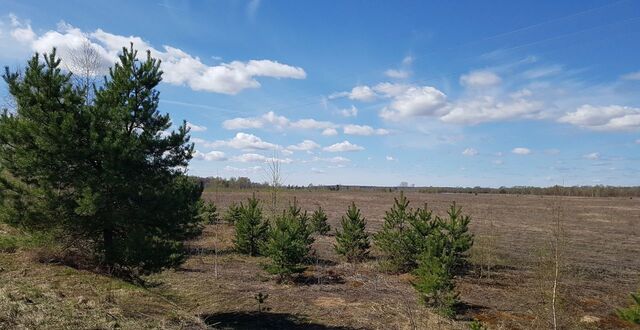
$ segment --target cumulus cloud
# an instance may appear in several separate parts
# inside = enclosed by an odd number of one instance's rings
[[[358,113],[358,109],[354,106],[352,104],[351,108],[344,109],[340,109],[339,114],[343,116],[344,117],[356,117]]]
[[[409,77],[411,73],[410,72],[406,70],[389,69],[384,72],[384,73],[387,77],[395,79],[404,79]]]
[[[192,132],[202,132],[207,130],[207,127],[203,126],[196,125],[192,123],[188,122],[187,123],[187,129],[188,127],[191,131]]]
[[[277,115],[272,111],[270,111],[261,116],[255,117],[242,117],[230,119],[223,122],[223,128],[230,130],[236,130],[262,128],[268,128],[278,130],[283,130],[288,128],[301,129],[306,129],[323,130],[337,127],[337,125],[331,122],[325,121],[320,121],[313,119],[303,119],[296,121],[292,121],[285,117]]]
[[[211,66],[202,62],[199,57],[193,56],[177,48],[165,45],[160,49],[155,48],[138,36],[126,36],[114,34],[98,29],[92,32],[86,32],[63,22],[58,25],[58,30],[49,30],[39,35],[35,33],[29,24],[21,22],[17,17],[12,16],[11,36],[18,42],[37,52],[48,52],[56,46],[65,66],[65,58],[87,44],[95,50],[105,68],[116,62],[123,47],[127,47],[131,42],[139,51],[139,56],[143,56],[149,50],[152,56],[163,61],[161,65],[164,72],[163,81],[170,84],[187,86],[194,90],[234,95],[248,88],[257,88],[261,86],[258,77],[301,79],[306,78],[306,72],[301,68],[266,59],[244,61],[232,61]]]
[[[512,153],[519,155],[527,155],[531,154],[531,150],[527,148],[521,147],[517,147],[512,150]]]
[[[394,96],[393,100],[390,105],[382,109],[379,116],[387,120],[396,120],[409,117],[426,116],[435,116],[441,114],[441,111],[446,104],[446,95],[436,88],[428,86],[412,86]],[[399,92],[395,90],[392,92]]]
[[[228,140],[221,140],[213,142],[208,143],[201,140],[194,139],[194,143],[202,142],[206,146],[213,147],[217,147],[224,146],[236,149],[249,150],[276,150],[280,148],[278,145],[264,141],[260,138],[254,135],[246,133],[239,132],[232,139]]]
[[[259,172],[264,169],[260,166],[256,166],[245,168],[241,168],[230,166],[225,166],[223,171],[229,172],[246,174],[253,173],[257,173]]]
[[[385,129],[378,128],[377,130],[372,127],[367,125],[356,125],[350,124],[344,126],[343,129],[344,134],[351,135],[371,136],[372,135],[388,135],[389,131]]]
[[[583,156],[585,159],[594,160],[598,160],[600,158],[600,154],[598,152],[595,152],[591,153],[583,155]]]
[[[466,87],[471,88],[478,88],[494,86],[500,84],[501,79],[498,75],[491,71],[483,70],[479,71],[473,71],[460,77],[460,84]]]
[[[193,155],[193,158],[198,160],[215,161],[223,161],[227,159],[224,152],[220,151],[212,151],[205,153],[196,150]]]
[[[441,120],[448,123],[467,124],[476,124],[484,122],[505,120],[519,118],[540,118],[544,109],[544,103],[529,99],[530,94],[526,89],[512,94],[507,99],[499,100],[492,96],[482,96],[466,100],[461,100],[449,105],[445,115],[441,116]]]
[[[315,149],[320,148],[320,145],[315,142],[311,140],[305,140],[295,145],[291,145],[287,147],[288,150],[299,151],[310,151]]]
[[[570,124],[584,128],[601,131],[627,131],[640,129],[640,108],[636,108],[616,105],[602,106],[595,106],[587,104],[578,108],[576,111],[567,113],[558,119],[559,122]]]
[[[334,128],[327,128],[323,130],[321,134],[325,136],[334,136],[338,134],[338,131]]]
[[[357,86],[352,89],[352,90],[348,95],[349,99],[361,101],[373,101],[376,97],[376,95],[374,91],[368,86]]]
[[[466,148],[462,153],[462,155],[467,156],[475,156],[479,153],[478,152],[476,149],[472,148]]]
[[[254,153],[245,153],[231,158],[231,161],[238,162],[252,162],[265,163],[274,161],[287,164],[293,162],[293,160],[289,158],[280,159],[280,158],[269,157],[262,155]]]
[[[347,158],[340,156],[336,156],[334,157],[327,158],[315,157],[311,160],[314,161],[326,162],[330,163],[335,164],[340,164],[349,163],[351,160]]]
[[[325,151],[332,152],[340,152],[359,151],[364,150],[364,148],[358,145],[350,143],[349,141],[345,140],[345,141],[331,145],[322,149]]]

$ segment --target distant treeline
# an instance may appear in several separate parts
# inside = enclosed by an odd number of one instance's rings
[[[360,190],[413,191],[425,193],[458,193],[481,194],[503,194],[536,195],[570,196],[589,197],[640,197],[640,186],[626,187],[598,185],[592,186],[574,186],[566,187],[557,185],[549,187],[522,186],[491,188],[483,187],[393,187],[371,186],[335,185],[310,185],[306,186],[288,185],[280,187],[284,189],[301,190],[329,190],[333,191],[348,190]],[[248,177],[234,177],[230,178],[212,177],[201,178],[200,176],[195,178],[204,184],[206,190],[218,188],[245,189],[267,188],[270,184],[253,182]]]

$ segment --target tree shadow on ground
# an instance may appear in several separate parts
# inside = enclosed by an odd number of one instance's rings
[[[331,285],[342,284],[346,283],[343,277],[335,272],[330,271],[328,272],[324,272],[312,274],[307,274],[303,273],[296,276],[292,279],[293,283],[305,285],[314,285],[318,284],[323,285]]]
[[[337,327],[324,325],[310,322],[301,317],[286,313],[256,312],[229,312],[227,313],[218,313],[201,315],[201,317],[207,325],[216,329],[236,329],[241,330],[248,329],[262,329],[266,330],[273,329],[294,329],[329,330],[351,330],[356,328],[344,327]]]

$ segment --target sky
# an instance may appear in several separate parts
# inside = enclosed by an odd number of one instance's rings
[[[340,184],[395,186],[404,181],[417,186],[614,185],[640,185],[640,2],[631,0],[611,1],[322,1],[214,0],[204,1],[47,1],[1,0],[0,5],[0,65],[20,69],[34,52],[47,52],[56,47],[63,61],[86,44],[97,51],[104,69],[114,63],[121,48],[133,42],[135,48],[162,60],[163,81],[160,85],[160,111],[169,113],[176,127],[187,120],[196,151],[187,171],[192,175],[232,177],[245,176],[260,182],[268,179],[268,161],[278,159],[285,185]],[[6,99],[8,90],[3,82],[0,92]]]

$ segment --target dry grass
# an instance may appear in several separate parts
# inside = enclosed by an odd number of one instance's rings
[[[333,251],[334,237],[319,236],[314,244],[316,257],[303,275],[293,283],[279,284],[262,268],[267,259],[242,256],[233,252],[231,241],[233,228],[228,225],[208,226],[202,237],[190,243],[193,253],[181,269],[164,272],[145,278],[151,285],[145,289],[111,278],[62,266],[34,262],[23,250],[0,252],[0,328],[144,328],[234,328],[355,329],[466,329],[465,320],[476,318],[490,325],[490,329],[527,329],[546,322],[544,295],[539,294],[549,281],[543,276],[544,247],[553,233],[552,206],[560,202],[564,210],[563,226],[567,242],[560,286],[562,294],[559,315],[568,328],[618,329],[632,326],[618,320],[613,314],[616,307],[626,306],[629,292],[636,290],[639,284],[640,254],[640,205],[637,199],[607,198],[565,198],[559,201],[551,197],[530,196],[425,194],[411,192],[407,194],[414,207],[427,201],[437,214],[443,214],[451,201],[456,200],[472,218],[472,229],[480,238],[475,257],[486,264],[481,277],[473,267],[465,277],[456,279],[464,306],[459,321],[444,320],[420,305],[410,283],[411,275],[389,275],[379,273],[375,259],[359,264],[344,263]],[[327,212],[331,226],[335,228],[350,202],[355,201],[367,219],[370,232],[378,230],[395,194],[381,191],[344,191],[334,192],[282,191],[277,199],[283,208],[295,195],[303,209],[312,210],[321,205]],[[223,210],[233,201],[240,201],[250,196],[253,191],[237,191],[206,195]],[[265,304],[267,311],[260,313],[254,295],[260,292],[270,295]],[[217,277],[214,271],[214,246],[218,247]],[[270,200],[268,190],[256,194],[259,198]]]

